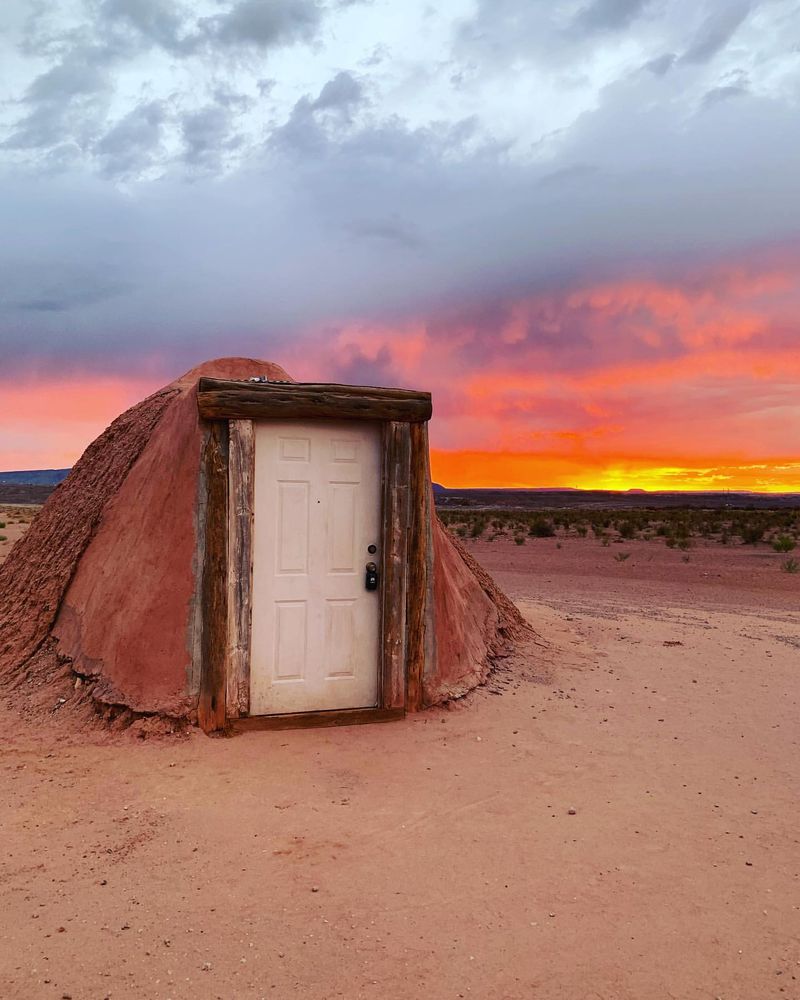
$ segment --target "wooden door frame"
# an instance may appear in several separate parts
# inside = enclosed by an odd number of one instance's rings
[[[204,504],[202,558],[202,631],[198,722],[205,731],[290,728],[388,721],[420,707],[425,652],[426,604],[429,598],[430,534],[431,509],[427,425],[431,412],[431,394],[407,390],[327,384],[240,382],[204,378],[199,381],[197,396],[200,419],[208,425],[201,470]],[[374,708],[249,716],[255,449],[254,421],[272,419],[365,420],[382,424],[381,596],[378,705]]]

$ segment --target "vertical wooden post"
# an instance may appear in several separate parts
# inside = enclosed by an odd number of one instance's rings
[[[198,706],[198,722],[207,733],[224,729],[226,716],[225,665],[227,650],[227,516],[228,486],[227,463],[227,426],[225,421],[215,421],[211,423],[203,455],[207,491],[205,556],[203,570],[202,597],[203,628],[202,639],[202,673]]]
[[[236,419],[229,422],[228,481],[228,546],[227,627],[226,712],[229,719],[249,715],[250,691],[250,646],[252,611],[252,542],[254,501],[255,435],[253,421]]]
[[[409,485],[410,457],[410,435],[408,423],[390,421],[384,424],[383,474],[382,625],[381,707],[388,709],[403,709],[406,701],[406,606],[407,550],[410,506],[411,501]]]
[[[406,623],[407,641],[407,693],[406,706],[408,711],[418,711],[422,706],[423,695],[422,686],[425,665],[428,591],[428,555],[431,509],[431,494],[427,424],[415,424],[410,426],[410,526],[408,544],[408,567]]]

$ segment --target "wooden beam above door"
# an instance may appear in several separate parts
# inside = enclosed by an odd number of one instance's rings
[[[201,417],[212,420],[231,419],[312,418],[378,420],[420,423],[429,420],[432,412],[431,393],[401,389],[317,383],[262,383],[200,378],[198,388],[198,408]]]

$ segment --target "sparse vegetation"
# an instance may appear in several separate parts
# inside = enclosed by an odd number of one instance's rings
[[[477,517],[472,522],[470,532],[471,537],[476,538],[481,536],[486,528],[487,524],[485,517]]]
[[[623,552],[619,552],[614,555],[614,560],[620,563],[626,561],[630,557],[630,553]]]
[[[741,537],[744,544],[757,544],[763,540],[763,528],[758,525],[754,525],[746,524],[741,531]]]
[[[789,552],[796,548],[800,533],[800,508],[765,510],[745,509],[645,508],[622,511],[603,509],[568,508],[551,511],[507,508],[479,509],[445,507],[437,511],[448,528],[461,538],[514,537],[522,536],[533,539],[548,538],[590,537],[589,532],[603,545],[634,540],[656,544],[662,539],[668,547],[686,551],[700,540],[708,544],[759,546],[766,543],[779,552]]]
[[[781,571],[791,574],[796,574],[800,569],[800,562],[797,558],[790,557],[781,561]]]

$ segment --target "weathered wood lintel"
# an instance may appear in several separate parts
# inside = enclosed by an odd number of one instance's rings
[[[279,730],[305,728],[337,727],[380,722],[387,722],[402,719],[406,713],[403,709],[365,708],[359,709],[308,712],[279,715],[255,716],[230,720],[229,728],[235,732],[244,732],[262,730]]]
[[[229,419],[298,419],[315,418],[423,422],[431,418],[432,406],[430,393],[401,389],[342,385],[323,383],[253,383],[201,378],[198,387],[198,407],[201,418],[212,420]]]

